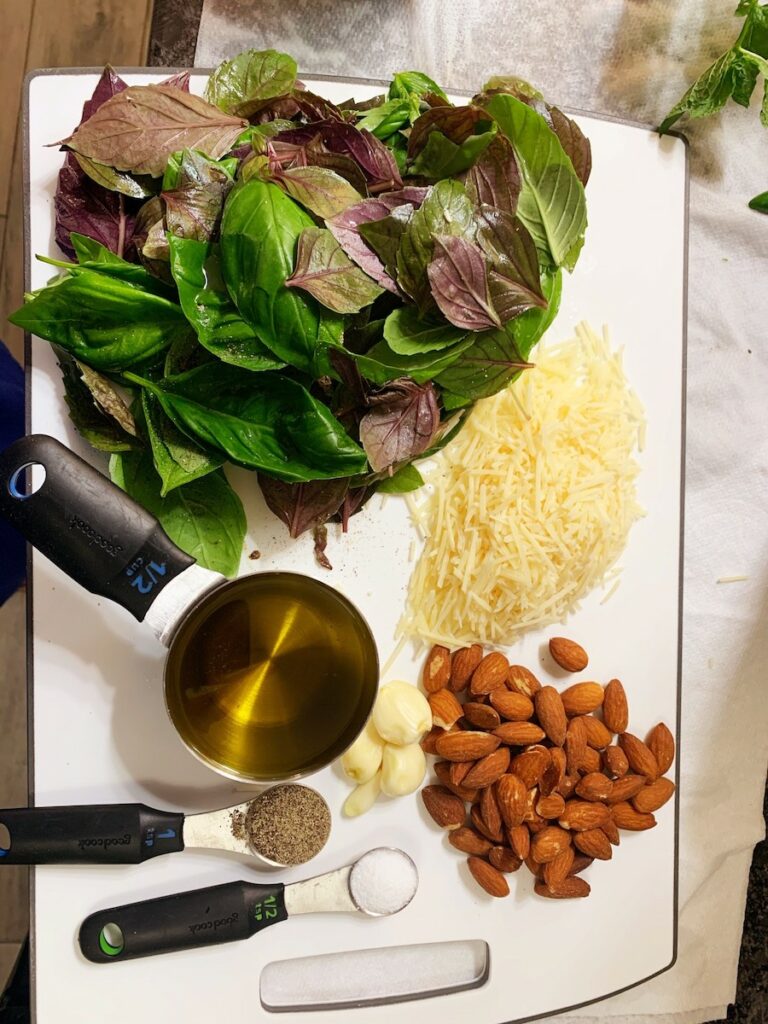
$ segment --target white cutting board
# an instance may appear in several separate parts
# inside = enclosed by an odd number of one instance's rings
[[[308,873],[327,871],[377,844],[403,847],[421,871],[418,895],[403,914],[384,920],[325,915],[295,919],[244,942],[105,966],[92,965],[79,954],[76,938],[82,918],[100,908],[240,878],[258,880],[265,875],[245,860],[193,850],[134,866],[40,866],[34,873],[33,915],[34,998],[37,1024],[125,1024],[161,1019],[240,1024],[269,1017],[257,1000],[260,968],[272,959],[398,943],[481,937],[491,945],[491,978],[480,990],[389,1007],[315,1013],[311,1024],[390,1021],[395,1011],[400,1024],[494,1024],[546,1014],[604,997],[671,967],[676,949],[676,810],[673,802],[660,811],[656,830],[624,835],[611,863],[595,863],[585,875],[594,889],[587,901],[549,901],[533,896],[531,875],[524,869],[511,877],[512,895],[493,901],[472,884],[463,861],[427,817],[417,796],[379,803],[363,819],[343,821],[338,812],[349,789],[337,769],[327,769],[310,781],[325,795],[335,815],[331,839]],[[647,408],[648,428],[638,492],[648,515],[632,529],[620,588],[604,606],[601,592],[590,596],[564,629],[590,651],[589,677],[604,681],[619,675],[628,690],[633,731],[642,734],[661,719],[677,730],[679,681],[679,617],[687,176],[685,144],[634,126],[583,116],[578,120],[592,141],[594,170],[587,189],[589,222],[586,245],[574,275],[565,279],[562,308],[548,338],[564,339],[579,320],[609,325],[614,343],[625,347],[626,373]],[[182,747],[165,715],[162,691],[163,647],[124,611],[77,588],[43,557],[34,555],[30,676],[34,748],[32,794],[37,805],[138,800],[162,809],[204,810],[243,800],[243,791],[202,766]],[[281,524],[265,510],[252,475],[237,469],[229,475],[245,502],[250,530],[245,553],[256,547],[263,553],[258,564],[243,558],[242,573],[275,567],[295,569],[329,580],[356,603],[371,624],[386,663],[410,572],[409,551],[414,534],[401,498],[373,499],[343,540],[330,528],[331,575],[315,566],[309,537],[292,542]],[[53,241],[53,196],[62,154],[45,145],[70,134],[97,80],[97,73],[39,72],[28,81],[28,254],[59,255]],[[47,343],[33,339],[30,354],[31,431],[54,434],[103,469],[104,464],[68,423],[55,359]],[[513,655],[551,681],[544,632],[528,635]],[[374,95],[379,86],[325,80],[314,87],[333,100]],[[388,675],[416,681],[421,660],[406,650]],[[32,261],[29,284],[37,289],[51,276],[51,268]],[[131,85],[159,81],[163,74],[126,74]],[[284,872],[286,882],[308,874],[307,867]],[[192,90],[201,93],[206,76],[195,74]]]

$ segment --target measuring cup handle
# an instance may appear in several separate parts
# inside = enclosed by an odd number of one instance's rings
[[[189,891],[96,912],[85,919],[78,934],[82,954],[93,963],[105,963],[246,939],[257,932],[287,918],[283,895],[285,887],[280,883],[261,885],[244,882],[234,882],[212,887]]]
[[[183,850],[183,814],[155,810],[142,804],[109,804],[22,808],[0,810],[0,824],[7,829],[7,836],[0,840],[0,864],[105,863],[138,863],[163,854]]]
[[[120,604],[141,621],[164,586],[195,561],[175,546],[152,515],[95,469],[56,440],[46,435],[31,435],[16,442],[0,453],[0,514],[22,533],[31,544],[50,559],[69,576],[92,593],[104,596]],[[23,493],[23,469],[35,465],[43,466],[46,479],[35,493]]]

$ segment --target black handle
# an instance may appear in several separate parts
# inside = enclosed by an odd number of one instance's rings
[[[287,918],[284,900],[284,885],[280,883],[262,885],[245,882],[234,882],[190,891],[100,911],[89,916],[82,924],[79,935],[80,946],[84,956],[94,963],[105,963],[246,939],[267,927]]]
[[[43,807],[0,810],[0,824],[6,827],[11,842],[0,840],[0,864],[91,863],[138,863],[163,854],[183,850],[183,814],[155,810],[142,804],[107,804],[99,805]]]
[[[195,561],[174,545],[151,514],[91,466],[53,438],[46,435],[32,435],[17,441],[0,453],[0,513],[37,548],[72,578],[92,593],[104,596],[120,604],[141,621],[158,594],[167,583]],[[25,494],[22,489],[23,469],[37,463],[45,468],[45,481],[35,493]]]

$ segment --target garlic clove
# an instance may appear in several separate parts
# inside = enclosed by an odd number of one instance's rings
[[[382,760],[384,743],[370,718],[362,732],[341,758],[341,766],[347,777],[359,784],[365,784],[374,777],[379,770]]]
[[[428,702],[422,693],[413,685],[399,680],[387,684],[379,690],[372,717],[375,728],[382,739],[392,744],[405,745],[417,742],[423,733],[429,730],[432,724],[432,714]]]
[[[403,746],[398,746],[387,744],[384,749],[381,774],[381,791],[388,796],[401,796],[414,792],[422,782],[426,771],[426,759],[423,751],[417,742]]]
[[[373,805],[381,789],[381,772],[377,772],[373,777],[366,782],[357,786],[347,798],[342,808],[343,814],[347,817],[356,817],[368,811]]]

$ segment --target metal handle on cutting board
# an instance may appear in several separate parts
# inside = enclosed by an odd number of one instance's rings
[[[0,824],[6,827],[9,841],[0,846],[0,864],[138,863],[163,854],[183,850],[183,814],[156,810],[139,803],[131,804],[82,805],[7,809],[0,811]]]
[[[247,882],[233,882],[181,893],[96,912],[85,919],[78,934],[82,954],[93,963],[106,963],[246,939],[261,930],[287,918],[284,900],[284,884],[278,883],[261,885]]]
[[[35,546],[69,576],[92,593],[104,596],[120,604],[141,621],[158,594],[168,582],[195,561],[175,546],[152,515],[100,473],[52,437],[45,435],[31,435],[15,442],[0,453],[0,513]],[[36,492],[27,494],[22,491],[24,469],[39,464],[45,469],[45,480]]]

